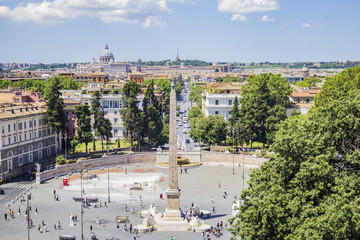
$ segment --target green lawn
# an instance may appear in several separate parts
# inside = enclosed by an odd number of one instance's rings
[[[75,152],[85,152],[86,150],[85,144],[83,143],[78,145],[77,145],[75,149]],[[130,146],[130,144],[128,140],[126,140],[122,139],[120,145],[121,148],[125,148]],[[110,150],[111,149],[118,148],[118,143],[116,142],[109,142],[108,146]],[[96,150],[98,151],[102,150],[101,140],[97,140],[95,146],[96,146]],[[88,150],[90,151],[94,151],[93,146],[93,142],[92,142],[88,144]],[[104,149],[107,149],[106,141],[104,141]],[[69,150],[70,152],[70,149]]]

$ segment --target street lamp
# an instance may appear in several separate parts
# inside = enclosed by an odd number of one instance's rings
[[[233,151],[233,174],[235,174],[234,163],[234,127],[232,133],[233,131],[233,146],[232,151],[233,149],[232,153]]]
[[[81,193],[81,202],[80,200],[81,204],[81,240],[84,240],[83,227],[83,212],[84,214],[83,209],[83,186],[82,181],[83,175],[82,177],[83,173],[82,162],[80,159],[81,169],[80,175],[81,183],[81,189],[80,187]]]

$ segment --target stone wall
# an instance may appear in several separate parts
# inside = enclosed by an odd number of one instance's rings
[[[70,174],[68,173],[78,172],[82,169],[85,170],[94,169],[109,166],[125,165],[126,164],[140,163],[155,162],[156,158],[156,152],[147,152],[145,153],[136,153],[129,155],[120,155],[110,156],[102,158],[83,160],[76,163],[63,165],[59,165],[54,169],[46,171],[40,173],[39,180],[36,182],[39,183],[55,177]]]
[[[253,155],[234,154],[234,155],[230,153],[221,153],[205,151],[201,151],[201,162],[204,163],[213,164],[217,164],[232,165],[233,163],[233,158],[235,166],[242,166],[244,165],[248,167],[260,167],[262,163],[268,160],[267,158],[258,157]]]
[[[176,156],[188,158],[190,162],[200,162],[200,155],[199,151],[178,151]],[[169,158],[169,152],[167,151],[158,151],[156,155],[156,161],[160,163],[167,162],[168,162]]]

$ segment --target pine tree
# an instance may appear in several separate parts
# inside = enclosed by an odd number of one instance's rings
[[[45,90],[45,96],[47,107],[48,123],[51,128],[56,132],[57,136],[58,142],[61,143],[60,134],[66,130],[66,125],[67,119],[63,110],[63,99],[61,98],[60,85],[60,80],[58,77],[54,77],[49,80],[47,86]]]

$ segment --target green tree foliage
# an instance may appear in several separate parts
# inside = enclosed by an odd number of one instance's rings
[[[184,82],[177,82],[175,86],[176,97],[178,100],[180,96],[183,89]]]
[[[149,146],[152,147],[152,143],[154,142],[158,142],[159,141],[160,133],[162,132],[163,124],[161,118],[161,105],[155,95],[154,90],[154,81],[152,80],[147,86],[143,102],[143,134],[141,134],[147,137],[149,142]]]
[[[26,79],[15,82],[11,82],[10,80],[0,81],[0,89],[5,89],[9,87],[18,87],[23,90],[28,90],[38,92],[45,94],[45,90],[52,80],[53,78],[57,78],[60,83],[59,84],[59,90],[75,90],[79,89],[82,85],[82,83],[77,83],[73,78],[57,77],[53,77],[47,81],[44,80],[40,80]]]
[[[251,142],[255,140],[261,142],[270,144],[273,142],[274,134],[278,128],[279,123],[286,118],[286,112],[285,107],[289,100],[289,96],[292,90],[288,82],[278,74],[276,75],[269,73],[268,74],[252,75],[246,80],[250,83],[242,87],[241,98],[242,96],[241,103],[242,102],[240,110],[241,114],[241,128],[246,142]]]
[[[102,150],[104,149],[103,145],[104,133],[104,129],[103,125],[105,124],[104,121],[104,116],[105,114],[101,104],[102,93],[99,91],[95,91],[92,96],[91,101],[91,113],[93,116],[93,122],[92,129],[93,127],[95,133],[93,146],[95,151],[96,150],[95,137],[96,136],[101,138],[102,146]]]
[[[223,130],[226,129],[226,123],[223,117],[222,116],[218,116],[208,115],[210,116],[204,118],[200,118],[198,124],[195,122],[196,127],[190,131],[190,136],[196,136],[196,139],[200,138],[200,134],[201,136],[201,141],[209,145],[210,146],[214,144],[215,143],[219,143],[225,140],[226,138],[226,131]]]
[[[322,81],[321,79],[317,78],[306,78],[302,81],[300,81],[295,84],[295,86],[304,87],[313,87],[317,84],[315,83],[321,83]]]
[[[236,150],[239,142],[239,141],[242,142],[243,134],[240,123],[241,117],[239,105],[241,105],[240,104],[238,99],[236,95],[235,98],[231,112],[231,115],[228,122],[229,128],[228,135],[231,139],[233,137],[235,141],[235,142]]]
[[[307,115],[300,115],[289,118],[282,122],[271,149],[277,154],[252,173],[249,182],[249,188],[243,191],[241,195],[242,202],[238,216],[233,220],[231,229],[234,238],[239,237],[249,239],[330,239],[338,240],[343,239],[360,239],[360,187],[359,183],[360,175],[360,80],[360,67],[344,71],[324,84],[323,89],[316,97],[316,104]]]
[[[60,141],[60,134],[61,132],[65,132],[67,119],[63,110],[63,99],[61,98],[60,85],[60,79],[56,77],[55,77],[51,79],[50,79],[45,90],[45,96],[47,107],[48,125],[56,132],[59,143]]]
[[[200,86],[196,86],[192,84],[189,85],[190,90],[189,99],[194,102],[201,108],[202,108],[202,92],[204,88]]]
[[[137,139],[140,148],[140,143],[141,135],[143,132],[143,115],[141,111],[138,106],[137,97],[141,92],[141,86],[134,82],[129,82],[124,85],[123,90],[122,100],[124,104],[124,108],[120,110],[120,114],[123,122],[124,130],[124,136],[131,139],[131,146],[135,136]]]
[[[75,113],[77,117],[77,126],[78,124],[77,133],[76,140],[77,140],[82,143],[85,143],[86,149],[86,155],[88,152],[88,143],[90,143],[93,139],[91,125],[91,116],[90,107],[87,105],[80,105],[75,107]]]
[[[196,105],[189,110],[187,117],[187,121],[188,120],[191,126],[191,129],[189,133],[191,138],[198,140],[200,140],[200,129],[199,125],[200,119],[204,118],[204,115],[200,107]]]

